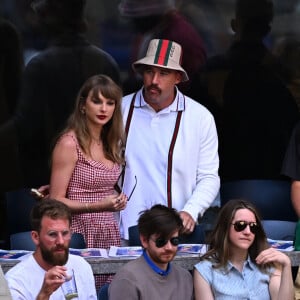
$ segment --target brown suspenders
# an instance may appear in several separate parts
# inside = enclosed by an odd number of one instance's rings
[[[176,140],[178,134],[182,113],[182,111],[178,111],[174,130],[168,154],[168,158],[167,177],[167,199],[168,207],[172,207],[172,194],[171,190],[172,186],[172,171],[173,155],[173,151],[175,146]],[[132,118],[134,108],[134,104],[136,96],[136,92],[132,99],[129,110],[126,123],[125,129],[126,137],[128,137],[128,134]]]

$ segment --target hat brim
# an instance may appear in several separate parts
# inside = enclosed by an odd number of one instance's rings
[[[148,56],[135,62],[132,65],[133,70],[139,72],[139,70],[142,65],[146,65],[158,67],[168,69],[179,71],[182,73],[182,82],[190,80],[186,72],[180,65],[175,62],[171,60],[168,61],[168,66],[164,66],[160,64],[157,64],[153,63],[153,62],[155,58],[154,56]]]

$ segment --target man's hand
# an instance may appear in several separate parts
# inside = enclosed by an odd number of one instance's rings
[[[196,223],[190,214],[184,211],[180,211],[182,212],[179,212],[181,218],[183,222],[183,229],[182,233],[187,234],[189,234],[193,232],[195,227]]]
[[[39,300],[48,300],[53,292],[54,292],[65,282],[66,272],[66,267],[62,266],[55,266],[47,271],[45,274],[44,280],[42,286],[42,287],[36,299]]]

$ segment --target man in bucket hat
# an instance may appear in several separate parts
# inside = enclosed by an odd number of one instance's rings
[[[177,209],[183,222],[184,232],[189,234],[193,231],[198,215],[202,215],[218,194],[219,187],[218,164],[218,139],[214,119],[208,110],[200,104],[180,92],[176,85],[183,81],[188,80],[188,75],[181,65],[182,51],[180,44],[169,40],[153,39],[150,43],[145,57],[133,63],[133,69],[143,76],[143,86],[138,92],[123,97],[123,114],[127,135],[127,141],[125,154],[126,164],[124,176],[124,190],[130,190],[131,183],[136,177],[136,187],[126,208],[121,214],[121,231],[125,240],[128,240],[128,227],[136,224],[140,212],[151,207],[156,204],[161,204]]]
[[[204,64],[207,58],[205,41],[203,40],[201,35],[189,21],[180,11],[176,5],[176,0],[121,0],[119,6],[120,15],[130,21],[136,31],[136,34],[131,51],[131,63],[145,56],[149,42],[153,39],[164,39],[171,40],[181,45],[185,55],[181,64],[189,75],[189,81],[181,82],[177,87],[184,93],[189,95],[190,87],[194,80],[194,76],[197,72]],[[131,71],[123,83],[123,87],[124,93],[131,93],[140,87],[141,81]]]

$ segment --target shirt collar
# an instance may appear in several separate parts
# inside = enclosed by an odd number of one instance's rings
[[[154,263],[150,258],[146,252],[145,248],[143,251],[143,256],[145,260],[152,270],[156,273],[162,276],[166,276],[170,273],[171,269],[171,265],[169,262],[168,265],[167,270],[163,270],[161,269],[157,266]]]
[[[174,111],[176,112],[185,110],[185,97],[178,89],[176,85],[175,87],[176,91],[176,95],[174,101],[166,108],[161,111]],[[147,104],[143,96],[143,91],[144,87],[142,87],[137,93],[135,100],[134,107],[136,108],[147,107],[145,106],[150,107],[149,104]]]
[[[246,266],[252,269],[253,269],[255,268],[255,264],[251,261],[249,254],[248,256],[244,263],[244,267],[246,267]],[[233,268],[235,268],[235,266],[229,261],[228,260],[227,269],[229,270]]]

